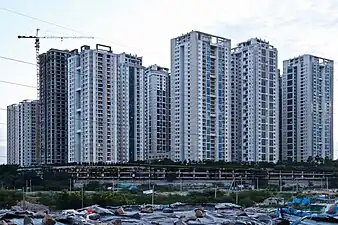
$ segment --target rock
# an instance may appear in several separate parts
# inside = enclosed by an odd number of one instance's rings
[[[121,219],[118,219],[116,220],[111,224],[116,225],[122,225],[122,223]]]
[[[176,221],[175,220],[174,225],[187,225],[187,223],[183,221],[181,220],[183,219],[180,219]]]
[[[9,225],[17,225],[17,224],[11,221],[7,221],[5,222]]]
[[[138,220],[141,219],[141,215],[138,213],[133,214],[128,216],[129,218],[138,219]]]
[[[273,220],[273,224],[276,225],[290,225],[290,222],[287,220],[281,218],[277,218],[279,219]]]
[[[36,204],[25,201],[20,201],[17,205],[12,207],[13,210],[17,211],[21,211],[26,210],[34,212],[42,211],[46,211],[50,209],[46,206],[40,204]]]
[[[34,224],[33,220],[26,215],[25,215],[23,223],[25,225],[34,225]]]
[[[181,220],[185,223],[188,223],[190,221],[196,221],[197,219],[197,217],[195,216],[191,216],[183,218],[183,220]]]
[[[140,212],[143,213],[153,213],[153,209],[152,206],[147,206],[143,208],[142,208]]]
[[[56,222],[53,217],[47,214],[46,214],[44,218],[42,220],[42,224],[45,225],[55,225],[56,223]]]
[[[236,212],[236,216],[243,216],[247,217],[248,216],[247,213],[241,210],[240,210]]]
[[[173,209],[169,208],[164,208],[163,211],[163,213],[172,213],[175,211]]]
[[[17,205],[13,206],[10,208],[14,211],[24,211],[21,206]]]
[[[204,216],[204,210],[201,208],[199,208],[195,210],[195,216],[198,218],[203,218]]]
[[[98,220],[100,217],[100,215],[96,213],[91,213],[93,214],[89,214],[88,217],[90,220]]]
[[[116,209],[115,214],[120,216],[125,214],[123,207],[118,207],[120,208]]]
[[[42,211],[38,211],[40,212],[33,213],[33,218],[44,218],[44,217],[46,213]]]

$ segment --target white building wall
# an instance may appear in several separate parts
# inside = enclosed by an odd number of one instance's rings
[[[68,87],[69,93],[68,98],[69,122],[68,126],[69,132],[69,137],[68,141],[69,147],[69,153],[68,158],[69,162],[86,163],[96,163],[100,162],[109,163],[117,162],[117,147],[116,143],[117,135],[116,112],[117,114],[116,103],[116,70],[117,56],[112,52],[110,47],[101,45],[96,45],[96,49],[92,49],[88,46],[82,46],[80,52],[73,51],[71,56],[68,60]]]
[[[19,106],[16,104],[12,104],[14,105],[7,106],[7,164],[12,164],[19,165],[20,163],[19,141]]]
[[[145,75],[147,82],[147,99],[148,103],[147,107],[148,111],[148,124],[149,126],[147,131],[148,135],[148,159],[151,160],[166,159],[170,158],[170,100],[170,78],[169,69],[157,65],[153,65],[145,68]]]
[[[283,61],[282,89],[282,156],[283,160],[299,161],[306,161],[311,157],[317,157],[333,159],[333,101],[333,61],[331,60],[310,55],[303,55],[298,57]]]
[[[25,167],[32,166],[36,164],[36,148],[37,144],[36,135],[39,130],[36,123],[36,118],[38,113],[40,113],[38,105],[40,103],[36,100],[31,101],[25,100],[17,104],[11,105],[7,107],[7,111],[8,123],[7,121],[8,139],[7,150],[8,158],[7,160],[8,164],[16,164]]]
[[[123,53],[118,55],[117,77],[118,115],[117,121],[118,127],[118,138],[117,143],[119,151],[118,156],[119,161],[123,162],[143,160],[147,159],[148,134],[147,133],[148,121],[147,116],[148,112],[147,107],[147,80],[144,74],[144,69],[142,65],[142,57],[129,54]]]
[[[230,71],[230,40],[220,37],[195,31],[194,31],[171,40],[171,121],[171,158],[175,161],[182,161],[187,160],[191,161],[214,160],[231,161],[230,138],[230,125],[228,121],[230,117],[230,112],[228,106],[230,93],[228,92]]]
[[[238,161],[255,162],[259,161],[276,162],[279,160],[279,78],[277,64],[278,60],[277,55],[277,49],[272,46],[267,42],[256,38],[240,43],[236,48],[232,49],[231,90],[231,105],[232,111],[231,120],[231,126],[232,134],[231,139],[234,161]]]

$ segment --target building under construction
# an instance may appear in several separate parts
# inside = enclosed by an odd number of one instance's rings
[[[39,97],[41,105],[41,119],[40,123],[41,127],[41,152],[36,154],[38,159],[40,155],[40,164],[58,164],[67,162],[68,147],[67,146],[68,141],[67,120],[67,75],[67,60],[70,55],[69,50],[63,50],[51,49],[45,53],[41,54],[39,59],[40,63],[39,90]]]

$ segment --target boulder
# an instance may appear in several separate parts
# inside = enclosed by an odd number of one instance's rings
[[[39,204],[35,204],[27,201],[20,201],[17,205],[12,207],[13,210],[18,211],[23,211],[23,209],[26,210],[33,212],[43,211],[47,211],[50,209],[47,206]]]
[[[100,215],[96,213],[91,213],[93,214],[89,214],[88,217],[90,220],[98,220],[100,217]]]
[[[120,208],[116,209],[115,214],[116,215],[120,216],[125,214],[123,207],[118,207]]]
[[[56,222],[53,217],[47,214],[46,214],[44,218],[42,220],[42,225],[55,225],[56,223]]]
[[[121,219],[118,219],[112,222],[114,223],[111,224],[116,225],[122,225],[122,223]]]
[[[152,206],[144,206],[146,207],[142,208],[140,212],[143,213],[153,213],[154,211]]]
[[[201,208],[197,208],[199,209],[195,209],[195,216],[198,218],[203,218],[204,216],[204,210]]]
[[[172,213],[175,211],[173,209],[169,208],[164,208],[163,211],[163,213]]]

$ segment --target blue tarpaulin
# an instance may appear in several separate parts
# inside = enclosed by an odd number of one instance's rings
[[[307,197],[296,197],[292,199],[292,204],[299,205],[309,205],[310,203],[310,199]]]

